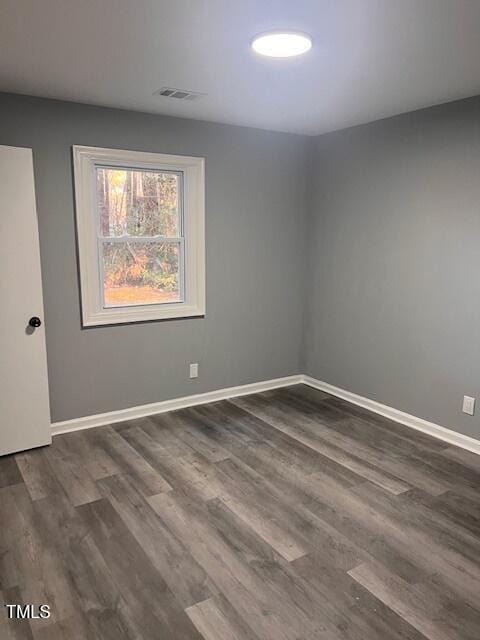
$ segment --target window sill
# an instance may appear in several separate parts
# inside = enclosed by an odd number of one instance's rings
[[[111,308],[92,313],[84,317],[83,327],[92,327],[106,325],[122,324],[153,321],[181,319],[193,317],[201,317],[205,315],[205,309],[198,306],[181,304],[166,305],[161,309],[157,307],[147,308],[143,307],[121,308]]]

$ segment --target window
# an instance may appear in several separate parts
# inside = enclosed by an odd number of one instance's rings
[[[204,162],[202,158],[73,146],[83,325],[87,326],[205,315],[204,221]]]

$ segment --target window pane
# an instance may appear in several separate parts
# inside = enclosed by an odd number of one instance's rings
[[[160,235],[172,237],[180,236],[179,211],[179,175],[174,173],[125,169],[121,168],[106,168],[96,167],[97,201],[100,223],[100,234],[106,237],[127,235],[136,236],[151,236]]]
[[[181,301],[180,292],[180,243],[102,242],[104,302],[106,306],[126,306],[177,302]]]

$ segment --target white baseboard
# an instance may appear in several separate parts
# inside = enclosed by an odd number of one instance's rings
[[[302,382],[307,385],[314,388],[343,399],[351,403],[362,407],[402,424],[427,434],[451,444],[480,455],[480,440],[455,432],[452,430],[393,408],[324,382],[318,380],[309,376],[303,376]]]
[[[392,420],[432,436],[438,439],[480,455],[480,441],[423,419],[409,414],[306,375],[301,374],[227,388],[119,410],[60,422],[52,423],[52,436],[71,432],[135,419],[174,410],[208,403],[302,383],[386,417]]]
[[[80,430],[126,421],[174,410],[208,403],[216,401],[293,385],[303,382],[304,375],[293,375],[285,377],[227,388],[212,391],[144,405],[69,420],[60,422],[52,423],[51,427],[53,436]]]

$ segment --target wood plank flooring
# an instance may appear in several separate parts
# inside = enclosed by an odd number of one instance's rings
[[[45,620],[7,620],[6,609],[0,610],[0,639],[144,640],[480,640],[480,458],[318,391],[301,385],[56,437],[51,447],[0,458],[0,602],[50,604],[53,616]]]

